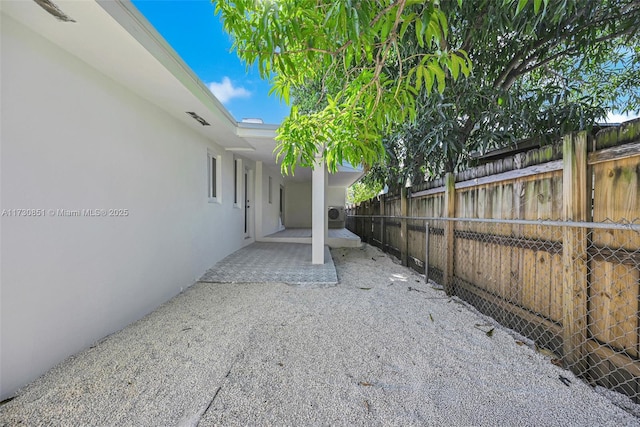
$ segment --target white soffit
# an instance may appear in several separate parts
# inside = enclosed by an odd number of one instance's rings
[[[275,138],[278,125],[251,123],[246,123],[238,122],[237,135],[247,141],[255,150],[252,156],[253,160],[261,161],[266,164],[272,165],[276,165],[276,157],[274,151],[276,147],[276,143]],[[236,152],[241,150],[232,150]]]

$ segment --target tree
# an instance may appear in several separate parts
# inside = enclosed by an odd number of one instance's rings
[[[225,29],[234,39],[233,49],[250,66],[256,64],[263,78],[272,78],[275,93],[289,103],[291,88],[312,85],[317,88],[320,102],[305,110],[294,105],[289,116],[278,130],[278,154],[284,172],[293,172],[296,165],[313,166],[317,155],[322,155],[331,171],[343,163],[373,165],[384,156],[383,134],[389,133],[397,123],[412,122],[416,117],[416,98],[422,90],[443,92],[447,73],[454,79],[470,73],[470,61],[463,49],[443,49],[442,43],[449,33],[446,17],[439,6],[439,1],[403,0],[292,0],[288,1],[266,0],[214,0],[216,13],[220,14]],[[407,50],[401,43],[409,34],[420,50]]]
[[[417,120],[401,122],[385,137],[386,163],[373,168],[371,174],[377,179],[399,184],[408,180],[421,181],[425,176],[454,171],[466,165],[470,154],[504,146],[526,138],[534,138],[542,143],[548,142],[570,131],[587,129],[610,108],[625,112],[640,108],[640,46],[637,30],[640,26],[640,3],[632,0],[603,1],[585,0],[550,2],[520,0],[499,2],[489,1],[454,3],[442,2],[441,8],[451,29],[447,38],[440,40],[443,50],[461,50],[466,52],[473,63],[473,73],[467,78],[451,81],[439,95],[421,91],[417,103]],[[401,43],[407,51],[421,52],[421,48],[408,31]]]
[[[381,185],[374,183],[370,183],[366,182],[358,181],[348,188],[347,193],[347,202],[352,204],[356,204],[364,201],[369,200],[377,196],[384,189]]]

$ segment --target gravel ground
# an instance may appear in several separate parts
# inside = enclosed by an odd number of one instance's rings
[[[422,278],[376,249],[365,245],[362,249],[332,249],[340,283],[336,287],[308,288],[276,284],[222,284],[198,283],[141,320],[72,357],[20,391],[18,397],[0,408],[0,425],[184,426],[241,425],[386,425],[637,426],[640,420],[612,403],[570,373],[551,364],[549,360],[497,327],[490,337],[485,332],[493,327],[485,318],[423,282]],[[568,386],[559,380],[560,374],[572,381]]]

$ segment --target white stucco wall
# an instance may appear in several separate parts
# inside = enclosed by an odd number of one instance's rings
[[[285,227],[290,228],[311,228],[312,224],[312,206],[311,202],[312,192],[312,187],[311,182],[286,182],[285,207]]]
[[[285,212],[285,226],[288,228],[311,228],[312,224],[312,216],[311,203],[312,187],[311,182],[286,182]],[[327,187],[327,206],[344,206],[346,202],[346,191],[345,187]]]
[[[5,215],[1,218],[0,281],[1,310],[0,399],[4,398],[63,359],[141,317],[188,286],[217,261],[252,240],[244,240],[242,209],[233,209],[233,157],[154,106],[3,15],[1,30],[2,49],[1,146],[1,210],[44,209],[45,216],[31,217]],[[207,203],[207,147],[218,151],[223,157],[223,204]],[[127,217],[61,217],[49,213],[58,209],[128,209]]]
[[[284,185],[281,173],[276,169],[265,166],[264,165],[262,177],[262,208],[262,215],[261,213],[263,232],[263,236],[265,236],[276,232],[280,230],[279,223],[280,206],[279,202],[280,194],[280,186]],[[271,177],[271,202],[269,202],[269,177]]]
[[[346,187],[328,187],[327,200],[327,206],[345,206],[346,202]]]

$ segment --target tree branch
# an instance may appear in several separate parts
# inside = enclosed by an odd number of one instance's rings
[[[557,34],[550,32],[544,37],[538,39],[535,43],[514,56],[493,83],[493,87],[508,90],[519,76],[528,73],[553,61],[565,55],[572,55],[580,49],[576,43],[544,59],[540,59],[546,54],[550,52],[552,48],[559,45],[567,40],[596,28],[601,28],[613,22],[617,23],[619,28],[625,28],[624,30],[616,31],[595,39],[592,43],[600,43],[635,32],[637,28],[633,25],[633,21],[639,11],[631,6],[619,15],[613,15],[601,14],[599,19],[590,21],[589,27],[571,26],[576,24],[578,18],[584,15],[585,10],[581,10],[561,26],[569,30]],[[534,51],[525,58],[524,53],[532,50]],[[537,58],[537,63],[531,64]]]

